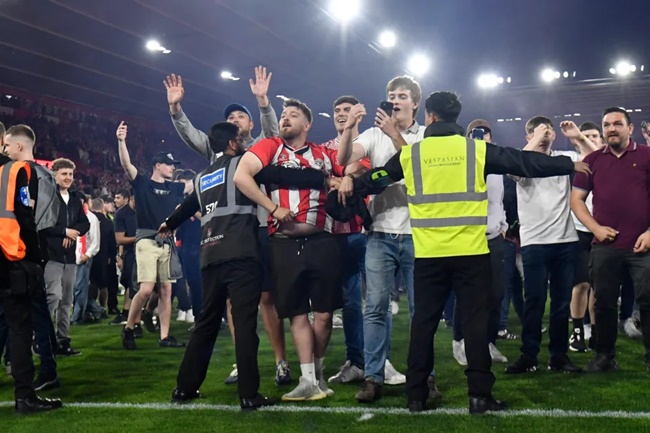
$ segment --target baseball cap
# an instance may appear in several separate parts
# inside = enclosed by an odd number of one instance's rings
[[[252,121],[252,116],[249,110],[244,106],[240,104],[233,103],[233,104],[228,105],[224,110],[224,118],[227,119],[233,111],[241,111],[246,113]]]
[[[182,163],[179,161],[175,161],[171,153],[165,152],[158,152],[152,159],[152,166],[155,166],[156,164],[161,163],[171,165],[179,165]]]
[[[492,129],[490,125],[486,120],[482,119],[477,119],[470,122],[465,132],[469,135],[473,129],[480,128],[482,128],[490,132],[492,131]]]

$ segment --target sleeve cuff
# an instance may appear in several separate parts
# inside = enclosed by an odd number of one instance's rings
[[[261,114],[268,114],[274,112],[274,110],[272,106],[272,103],[269,103],[269,105],[265,107],[258,106],[259,110],[260,110]]]
[[[175,120],[179,120],[185,117],[185,114],[182,109],[179,112],[175,113],[171,113],[171,110],[170,112],[170,116]]]

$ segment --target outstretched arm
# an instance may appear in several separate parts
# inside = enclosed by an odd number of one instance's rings
[[[127,126],[122,120],[117,130],[116,134],[118,141],[118,150],[120,162],[126,174],[129,181],[133,181],[136,177],[138,173],[136,167],[131,163],[129,154],[126,146]]]

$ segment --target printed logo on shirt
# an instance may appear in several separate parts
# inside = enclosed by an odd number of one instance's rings
[[[200,192],[204,192],[212,188],[222,184],[225,182],[225,168],[222,168],[214,172],[205,175],[200,178]]]

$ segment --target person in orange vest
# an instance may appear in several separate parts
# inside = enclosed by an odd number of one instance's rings
[[[31,298],[43,289],[43,269],[40,265],[40,252],[34,212],[31,206],[29,190],[29,182],[31,175],[31,167],[25,162],[13,161],[5,155],[0,155],[0,251],[0,305],[3,309],[10,332],[12,374],[14,378],[15,400],[15,413],[25,414],[61,408],[62,404],[58,399],[45,399],[37,396],[34,390],[34,367],[31,351],[32,336],[31,309]]]

